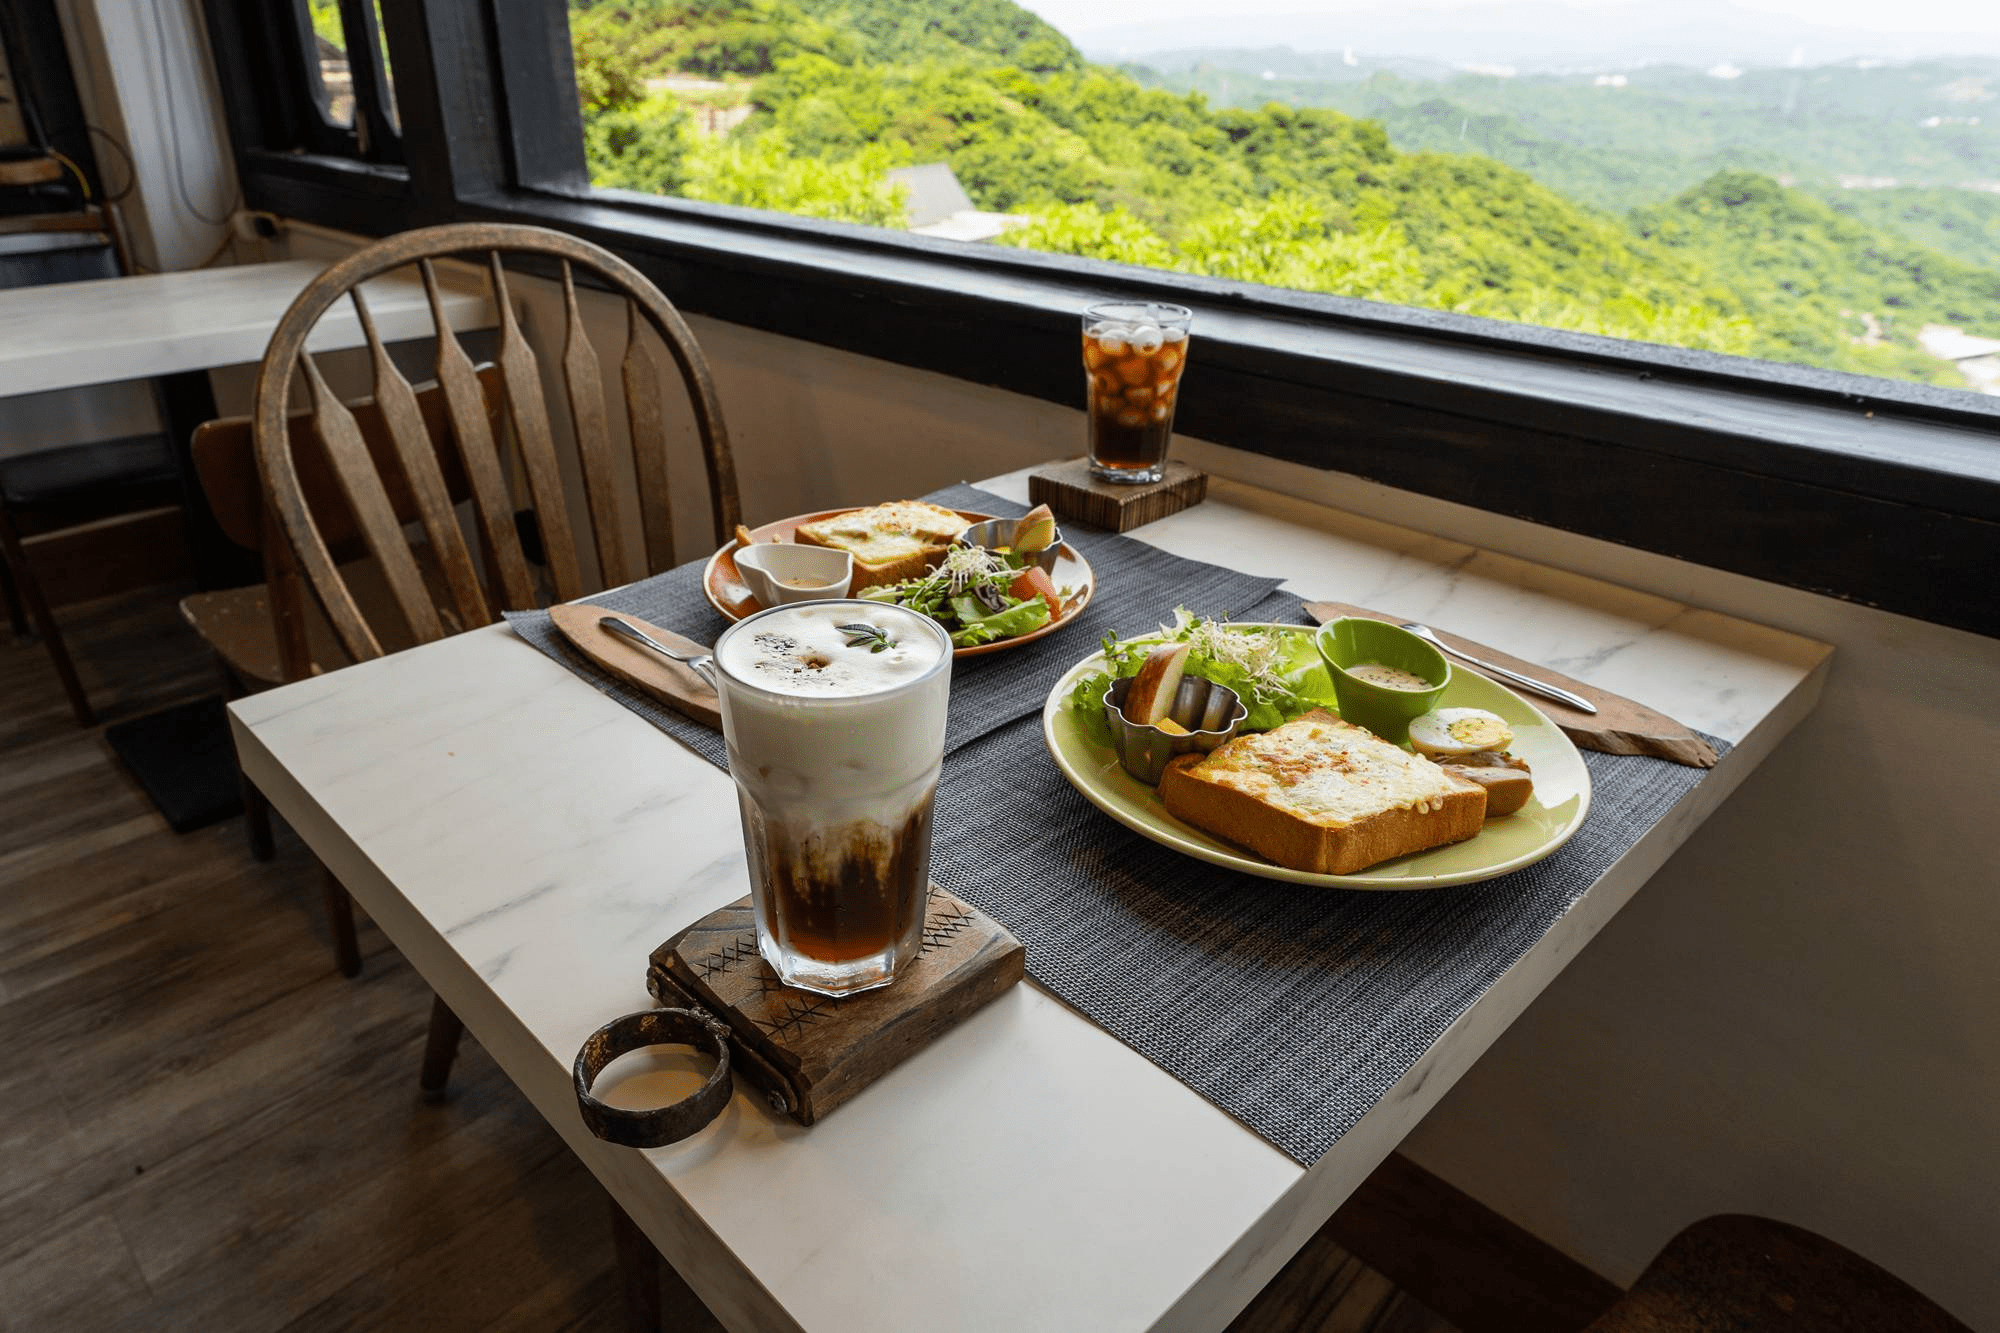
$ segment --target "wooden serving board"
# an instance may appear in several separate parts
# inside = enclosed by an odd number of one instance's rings
[[[1496,682],[1523,695],[1560,727],[1578,747],[1606,753],[1648,755],[1699,768],[1714,767],[1719,757],[1710,744],[1687,727],[1646,706],[1482,644],[1438,630],[1439,639],[1470,654],[1574,692],[1594,703],[1599,711],[1593,715],[1539,695],[1528,694],[1505,680]],[[1341,617],[1367,618],[1401,625],[1410,619],[1338,602],[1307,602],[1303,609],[1317,624]],[[1451,658],[1455,670],[1478,671],[1458,658]]]
[[[752,899],[743,897],[671,938],[650,956],[648,988],[664,1006],[698,1005],[731,1026],[736,1068],[801,1125],[813,1124],[970,1014],[999,996],[1024,976],[1025,950],[1003,926],[935,885],[928,902],[922,953],[893,985],[839,1000],[784,986],[758,949]]]
[[[713,686],[688,667],[662,657],[603,628],[598,622],[607,615],[621,619],[675,650],[692,654],[708,654],[710,648],[632,616],[587,603],[568,603],[549,607],[550,618],[560,633],[584,656],[617,678],[649,694],[694,721],[720,731],[719,699]]]

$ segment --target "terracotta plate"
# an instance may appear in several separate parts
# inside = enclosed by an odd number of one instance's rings
[[[987,644],[955,649],[954,656],[960,658],[1002,651],[1039,639],[1074,621],[1091,600],[1095,589],[1094,572],[1082,555],[1065,543],[1060,550],[1052,578],[1058,589],[1074,589],[1075,595],[1065,606],[1062,616],[1032,633]],[[732,539],[709,559],[702,576],[706,597],[719,613],[734,622],[764,608],[745,585],[733,561],[739,543]],[[754,541],[792,540],[798,526],[855,511],[862,505],[790,517],[750,529]],[[997,516],[971,511],[955,511],[969,526]]]

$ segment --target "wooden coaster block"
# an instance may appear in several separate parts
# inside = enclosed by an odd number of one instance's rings
[[[759,952],[751,898],[740,899],[674,936],[651,955],[649,989],[664,1006],[700,1005],[732,1028],[733,1066],[800,1124],[810,1125],[1023,978],[1025,950],[1004,927],[944,890],[933,886],[927,908],[922,951],[893,985],[839,1000],[785,986]]]
[[[1101,481],[1090,474],[1087,459],[1076,459],[1037,468],[1029,476],[1030,503],[1047,503],[1059,518],[1072,519],[1121,533],[1200,503],[1205,497],[1208,475],[1186,463],[1167,461],[1161,482],[1129,485]]]

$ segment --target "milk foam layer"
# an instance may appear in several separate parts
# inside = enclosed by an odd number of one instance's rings
[[[841,602],[793,607],[759,618],[755,624],[728,635],[718,651],[718,666],[737,680],[780,693],[819,697],[861,696],[895,689],[926,674],[939,660],[946,648],[925,617],[888,604]],[[877,651],[871,642],[853,643],[855,636],[841,627],[866,625],[881,631],[892,646]]]
[[[947,638],[929,618],[893,605],[848,601],[787,607],[730,629],[717,645],[718,683],[732,774],[774,821],[802,830],[864,820],[889,828],[898,826],[935,783],[941,760],[950,667]],[[877,654],[865,644],[850,646],[839,625],[867,624],[883,631],[894,645]]]

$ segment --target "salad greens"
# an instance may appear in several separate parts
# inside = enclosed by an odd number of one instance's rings
[[[953,547],[938,566],[924,575],[897,583],[867,588],[855,595],[864,600],[893,602],[934,618],[950,633],[954,647],[969,647],[1027,634],[1050,622],[1051,607],[1038,590],[1027,587],[1023,572],[1028,562],[1017,554],[970,546]]]
[[[1103,692],[1116,679],[1135,675],[1151,651],[1166,643],[1185,641],[1192,645],[1185,672],[1233,689],[1249,710],[1241,732],[1267,731],[1312,708],[1336,706],[1332,679],[1309,632],[1230,625],[1176,608],[1174,624],[1154,634],[1120,641],[1108,635],[1103,642],[1107,670],[1088,674],[1074,685],[1067,705],[1091,740],[1108,748],[1113,743],[1102,705]]]

